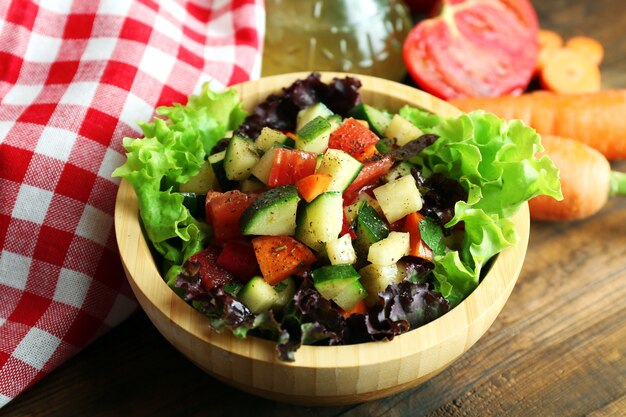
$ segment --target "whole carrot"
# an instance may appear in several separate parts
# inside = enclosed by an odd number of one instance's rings
[[[491,112],[505,119],[522,119],[541,134],[550,134],[574,139],[584,143],[598,150],[609,160],[626,159],[626,89],[604,90],[595,93],[570,95],[539,91],[515,97],[509,96],[490,98],[470,98],[450,100],[450,103],[462,110],[467,111],[481,109]]]
[[[626,196],[626,173],[612,171],[609,162],[601,153],[583,143],[570,139],[549,135],[542,135],[542,142],[545,152],[559,169],[563,199],[559,201],[547,196],[537,196],[529,201],[531,220],[576,220],[588,217],[596,213],[604,207],[609,197],[620,195]]]

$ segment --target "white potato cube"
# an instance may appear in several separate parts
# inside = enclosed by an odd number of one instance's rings
[[[345,234],[339,238],[331,240],[326,243],[326,251],[328,257],[332,265],[345,264],[354,264],[356,261],[356,254],[349,234]]]
[[[369,249],[368,256],[368,261],[377,265],[389,265],[394,264],[400,260],[404,256],[408,255],[410,251],[410,240],[409,233],[401,232],[392,232],[385,238],[372,244]]]
[[[409,214],[420,210],[423,204],[422,199],[414,178],[410,175],[405,175],[393,181],[376,188],[373,192],[388,222],[393,223]]]

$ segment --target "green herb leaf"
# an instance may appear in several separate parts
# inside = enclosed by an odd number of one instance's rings
[[[446,246],[443,239],[443,231],[441,227],[435,222],[429,218],[425,217],[418,225],[420,232],[420,236],[424,241],[431,249],[436,256],[443,256],[445,253]]]

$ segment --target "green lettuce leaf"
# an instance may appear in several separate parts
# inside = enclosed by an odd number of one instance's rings
[[[465,233],[460,251],[448,251],[445,255],[436,256],[434,273],[438,284],[437,288],[453,306],[463,300],[478,284],[482,268],[489,259],[504,249],[517,243],[518,237],[510,218],[526,201],[542,193],[562,200],[558,170],[547,156],[536,158],[536,154],[543,150],[539,134],[519,120],[507,122],[490,113],[476,111],[451,118],[440,117],[421,109],[405,106],[398,112],[424,132],[438,135],[439,139],[410,161],[422,167],[424,175],[440,173],[459,182],[468,192],[468,200],[456,203],[455,216],[445,227],[451,227],[463,221]]]
[[[113,172],[113,176],[126,179],[133,187],[138,197],[140,214],[146,234],[156,250],[173,266],[179,265],[205,245],[210,232],[205,224],[197,221],[183,204],[183,195],[173,191],[176,184],[185,183],[199,172],[201,166],[215,144],[224,137],[227,131],[237,128],[246,117],[236,90],[230,89],[219,93],[212,91],[206,82],[199,94],[190,96],[187,105],[162,106],[156,109],[157,116],[151,123],[140,123],[144,138],[124,138],[123,145],[127,153],[127,161]]]

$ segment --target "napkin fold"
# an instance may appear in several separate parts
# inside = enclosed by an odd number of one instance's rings
[[[263,0],[183,0],[33,1],[15,0],[0,2],[0,407],[101,335],[128,317],[138,307],[121,268],[113,227],[114,203],[119,180],[111,177],[112,171],[126,160],[121,138],[141,136],[137,121],[151,119],[156,106],[186,101],[188,95],[199,92],[201,85],[211,78],[213,89],[259,77],[265,20]]]

